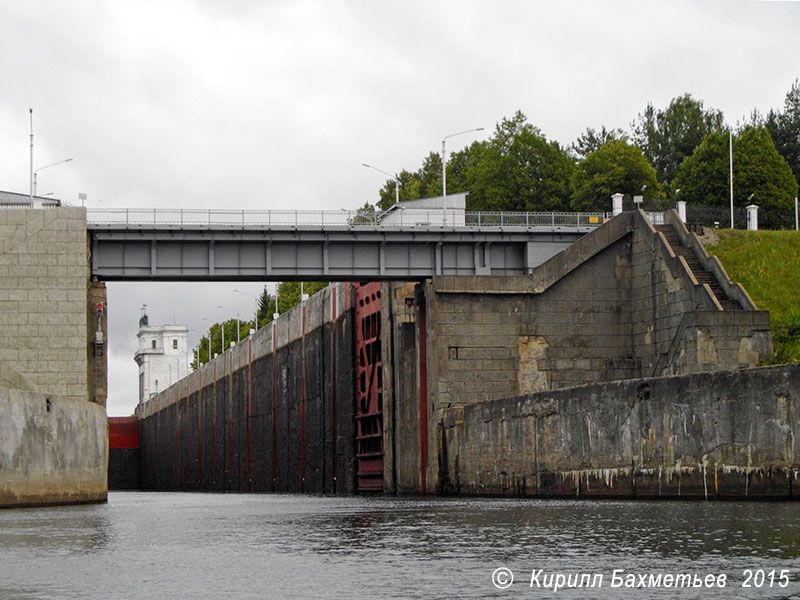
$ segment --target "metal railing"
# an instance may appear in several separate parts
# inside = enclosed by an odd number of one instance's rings
[[[600,226],[608,217],[607,213],[527,212],[482,212],[446,211],[431,209],[406,209],[378,212],[359,210],[350,211],[274,210],[139,209],[97,209],[91,208],[86,210],[89,225],[150,226],[271,226],[292,227],[315,226],[327,227],[392,226],[408,227],[419,226],[474,227],[560,227],[571,228]]]

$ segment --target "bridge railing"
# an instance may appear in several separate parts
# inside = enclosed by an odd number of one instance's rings
[[[87,221],[92,225],[131,226],[241,226],[340,226],[347,227],[370,226],[394,226],[409,227],[416,226],[479,227],[591,227],[601,225],[609,216],[605,213],[530,212],[468,212],[455,210],[411,209],[390,210],[382,213],[362,210],[325,211],[321,210],[235,210],[181,209],[101,209],[89,208],[87,212]]]

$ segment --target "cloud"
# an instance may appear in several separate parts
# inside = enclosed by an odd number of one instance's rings
[[[355,208],[376,199],[384,179],[361,166],[364,161],[390,172],[416,168],[430,151],[439,151],[442,136],[481,125],[485,132],[452,140],[451,150],[491,135],[495,123],[519,109],[548,136],[567,146],[587,127],[627,127],[649,101],[662,108],[671,98],[689,92],[734,122],[757,108],[763,112],[779,106],[798,73],[800,3],[659,1],[476,2],[470,1],[420,2],[214,1],[94,0],[10,0],[0,4],[0,80],[4,82],[0,106],[0,189],[27,191],[29,178],[29,107],[34,109],[36,167],[71,157],[75,160],[41,172],[39,190],[74,203],[83,191],[91,207],[140,207],[286,209]],[[176,319],[197,328],[213,305],[231,303],[224,290],[188,294],[149,284],[130,285],[122,294],[110,285],[112,397],[131,394],[132,342],[140,302],[160,311],[176,306]]]

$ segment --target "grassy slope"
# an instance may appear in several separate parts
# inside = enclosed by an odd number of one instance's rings
[[[719,242],[714,245],[706,245],[706,250],[719,258],[731,279],[742,284],[758,307],[770,311],[775,354],[768,362],[775,363],[800,362],[800,233],[793,231],[760,231],[718,230]]]

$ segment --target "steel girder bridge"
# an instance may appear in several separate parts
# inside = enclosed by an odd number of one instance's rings
[[[605,221],[605,213],[504,213],[415,210],[397,211],[390,215],[348,211],[254,211],[139,209],[88,209],[87,215],[92,275],[103,281],[143,280],[160,281],[269,281],[320,280],[337,281],[414,280],[439,275],[524,275]]]

